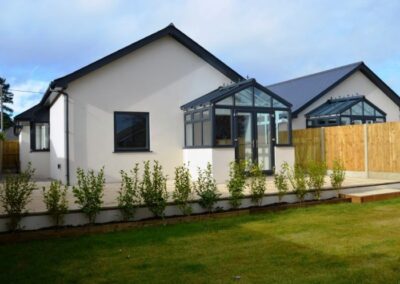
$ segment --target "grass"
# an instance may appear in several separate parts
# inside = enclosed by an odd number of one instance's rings
[[[73,238],[64,238],[0,246],[0,283],[208,283],[226,283],[235,282],[234,276],[240,276],[239,283],[378,283],[399,283],[400,276],[400,198],[386,201],[359,205],[351,204],[324,205],[307,208],[294,209],[276,213],[269,213],[183,224],[142,228],[129,231],[110,233]]]

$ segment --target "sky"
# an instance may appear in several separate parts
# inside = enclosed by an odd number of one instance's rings
[[[37,103],[50,82],[163,28],[171,23],[243,76],[253,77],[265,85],[359,61],[363,61],[396,92],[400,93],[400,1],[338,0],[333,1],[237,0],[143,1],[103,0],[38,0],[32,1],[0,0],[0,77],[5,77],[13,90],[40,92],[34,93],[14,91],[14,115],[18,114]]]

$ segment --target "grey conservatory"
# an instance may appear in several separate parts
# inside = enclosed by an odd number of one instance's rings
[[[253,78],[219,88],[180,107],[184,112],[185,134],[185,148],[209,148],[230,147],[235,149],[235,159],[257,161],[266,173],[271,173],[274,165],[274,146],[291,146],[291,104],[258,83]]]
[[[306,114],[306,121],[307,128],[322,127],[343,125],[386,122],[386,113],[370,102],[363,96],[354,96],[352,97],[348,97],[336,99],[331,99],[313,110]]]

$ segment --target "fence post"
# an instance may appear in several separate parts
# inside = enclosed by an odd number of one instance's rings
[[[369,173],[368,156],[368,128],[367,130],[368,124],[364,124],[363,126],[364,130],[364,169],[366,177],[367,178],[369,177]]]
[[[322,127],[320,129],[320,146],[321,156],[321,160],[323,163],[326,159],[325,156],[325,137],[324,133],[325,129],[326,128]]]

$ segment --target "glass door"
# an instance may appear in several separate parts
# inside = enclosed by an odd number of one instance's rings
[[[236,136],[235,140],[236,144],[236,160],[243,160],[248,161],[253,160],[253,146],[254,141],[253,136],[253,116],[251,112],[236,112],[235,119],[236,117]]]
[[[262,113],[258,112],[256,115],[256,136],[255,143],[256,148],[257,160],[259,164],[264,171],[272,171],[272,156],[271,152],[272,148],[271,146],[272,142],[271,114],[269,113]]]
[[[261,167],[265,172],[271,172],[273,167],[272,156],[272,137],[273,133],[272,124],[273,122],[271,113],[267,112],[245,111],[239,111],[241,110],[235,112],[235,153],[236,160],[241,161],[243,160],[248,161],[257,161]]]

